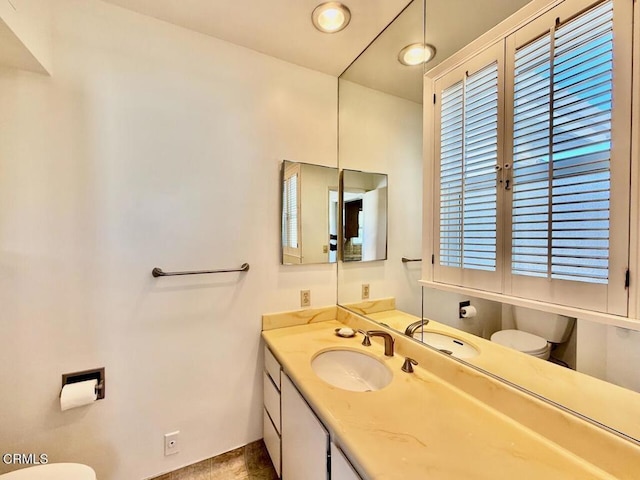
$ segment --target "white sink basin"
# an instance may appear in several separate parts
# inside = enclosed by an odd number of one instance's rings
[[[323,380],[332,385],[345,390],[364,392],[380,390],[390,383],[393,377],[391,370],[379,360],[366,354],[350,350],[341,350],[337,349],[323,352],[312,359],[311,366],[314,372]]]
[[[413,336],[413,338],[417,339],[433,347],[460,359],[467,359],[475,357],[480,353],[477,348],[457,338],[444,334],[431,331],[416,331]]]

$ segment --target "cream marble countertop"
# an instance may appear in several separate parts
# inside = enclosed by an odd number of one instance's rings
[[[601,423],[640,440],[640,393],[602,381],[594,377],[538,359],[474,335],[432,320],[424,327],[425,331],[444,333],[457,338],[479,349],[481,355],[463,360],[469,363],[490,372]],[[392,310],[367,313],[367,317],[377,322],[383,323],[396,330],[403,332],[407,326],[421,318],[400,311]]]
[[[616,478],[470,395],[419,365],[411,375],[401,372],[403,356],[384,357],[382,345],[375,343],[369,348],[361,346],[361,336],[345,340],[334,335],[334,329],[344,325],[334,320],[263,331],[263,338],[280,363],[354,464],[368,479],[409,480],[428,478],[464,480],[485,479],[611,479]],[[350,392],[331,386],[316,376],[311,367],[311,361],[319,352],[335,348],[345,348],[376,356],[392,370],[394,378],[387,387],[375,392]],[[428,354],[440,357],[435,351]]]

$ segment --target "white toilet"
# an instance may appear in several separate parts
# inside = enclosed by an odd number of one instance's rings
[[[552,345],[566,342],[570,335],[575,322],[574,318],[518,307],[513,307],[513,313],[516,329],[511,329],[495,332],[491,337],[491,341],[541,359],[549,360]]]
[[[96,476],[93,469],[85,465],[74,463],[53,463],[44,465],[30,467],[17,470],[6,474],[0,475],[0,480],[96,480]]]

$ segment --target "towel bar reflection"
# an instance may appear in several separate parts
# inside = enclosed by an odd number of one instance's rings
[[[219,273],[240,272],[244,272],[248,271],[250,267],[248,263],[243,263],[240,268],[234,269],[220,269],[216,270],[196,271],[172,272],[164,272],[160,267],[155,267],[152,271],[153,278],[155,277],[185,275],[208,274]]]
[[[423,260],[421,258],[411,259],[413,258],[402,257],[402,263],[415,262],[419,262]]]

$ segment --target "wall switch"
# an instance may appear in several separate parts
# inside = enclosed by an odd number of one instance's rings
[[[166,456],[175,454],[179,453],[180,449],[179,444],[179,430],[174,432],[168,433],[164,435],[164,455]]]
[[[310,290],[301,290],[300,293],[300,303],[301,307],[308,307],[311,305]]]
[[[362,299],[369,299],[370,292],[370,288],[369,284],[362,284]]]

